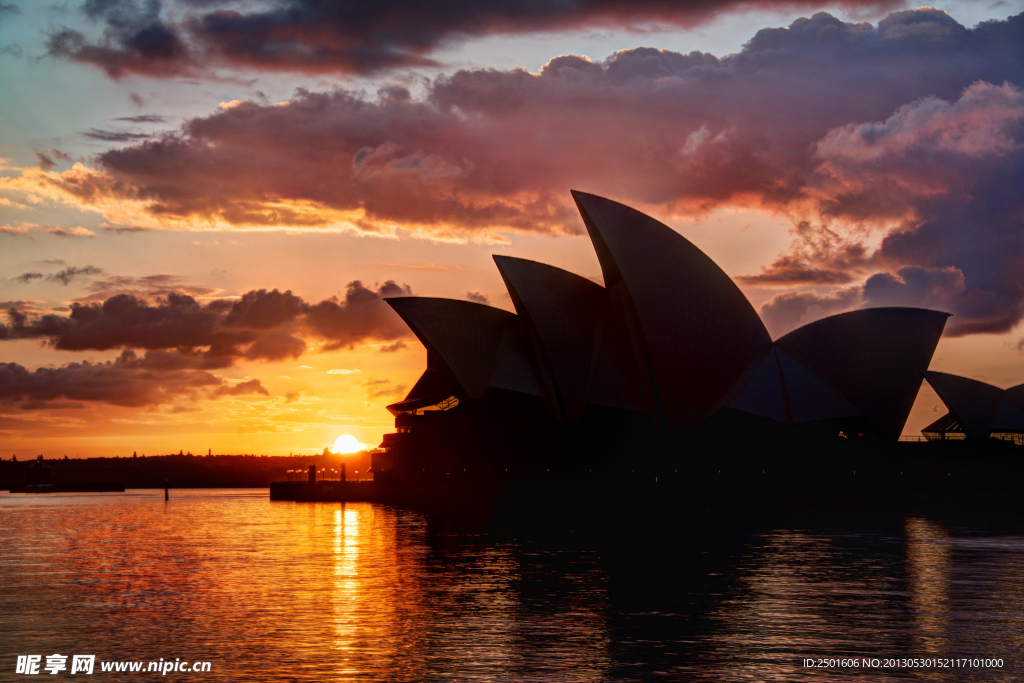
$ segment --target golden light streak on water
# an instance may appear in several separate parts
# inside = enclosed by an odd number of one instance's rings
[[[554,546],[502,534],[452,531],[419,513],[378,504],[271,503],[265,490],[175,490],[166,504],[161,491],[48,496],[0,495],[0,680],[19,654],[95,654],[100,661],[171,658],[211,661],[214,669],[202,679],[349,683],[357,681],[743,681],[950,680],[1021,681],[1024,670],[1015,657],[1024,645],[1024,536],[965,533],[922,517],[898,518],[873,531],[799,525],[738,537],[714,553],[687,547],[687,528],[667,528],[664,536],[679,552],[652,553],[639,546]],[[804,669],[802,657],[923,657],[931,654],[1006,658],[1005,670],[962,672]]]

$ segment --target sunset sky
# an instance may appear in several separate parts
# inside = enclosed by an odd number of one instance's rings
[[[923,306],[953,313],[930,367],[1009,387],[1024,378],[1024,0],[953,2],[930,8],[880,1],[587,0],[333,3],[314,0],[0,0],[0,458],[203,452],[281,454],[320,451],[345,433],[374,446],[394,425],[384,406],[401,398],[425,367],[425,351],[380,296],[411,294],[470,299],[513,310],[490,255],[498,253],[540,260],[600,281],[600,269],[568,191],[573,188],[619,200],[658,217],[708,253],[742,288],[775,337],[827,314],[875,305]],[[925,385],[903,433],[914,434],[946,410]]]

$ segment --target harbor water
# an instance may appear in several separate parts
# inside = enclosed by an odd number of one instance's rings
[[[18,655],[95,655],[97,676],[125,680],[311,681],[818,681],[851,680],[1012,681],[1024,675],[1024,532],[1011,521],[923,514],[790,515],[697,543],[685,524],[664,529],[659,546],[645,548],[625,538],[566,537],[561,541],[494,529],[461,529],[414,511],[370,503],[272,503],[265,489],[196,491],[130,490],[123,494],[0,494],[0,680],[32,680],[14,672]],[[208,673],[101,673],[101,662],[161,661],[210,662]]]

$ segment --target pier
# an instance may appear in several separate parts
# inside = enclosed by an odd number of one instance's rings
[[[324,481],[304,482],[284,481],[270,483],[270,500],[277,501],[318,502],[355,502],[360,501],[377,502],[381,500],[381,494],[378,483],[370,481]]]
[[[288,481],[270,482],[270,500],[279,501],[314,502],[380,502],[382,498],[381,483],[370,480],[346,481],[346,465],[342,463],[339,469],[318,469],[316,464],[310,464],[306,470],[288,470]]]

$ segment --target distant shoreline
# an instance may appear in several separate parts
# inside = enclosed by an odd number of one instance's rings
[[[116,482],[128,489],[163,489],[166,483],[172,488],[268,488],[271,482],[288,480],[290,470],[306,470],[309,465],[316,465],[319,470],[339,469],[343,461],[352,479],[359,475],[355,472],[364,472],[369,466],[369,454],[335,455],[318,455],[284,456],[230,455],[175,455],[50,459],[0,460],[0,490],[8,491],[13,487],[26,486],[26,471],[40,463],[50,471],[52,485],[83,485]]]

